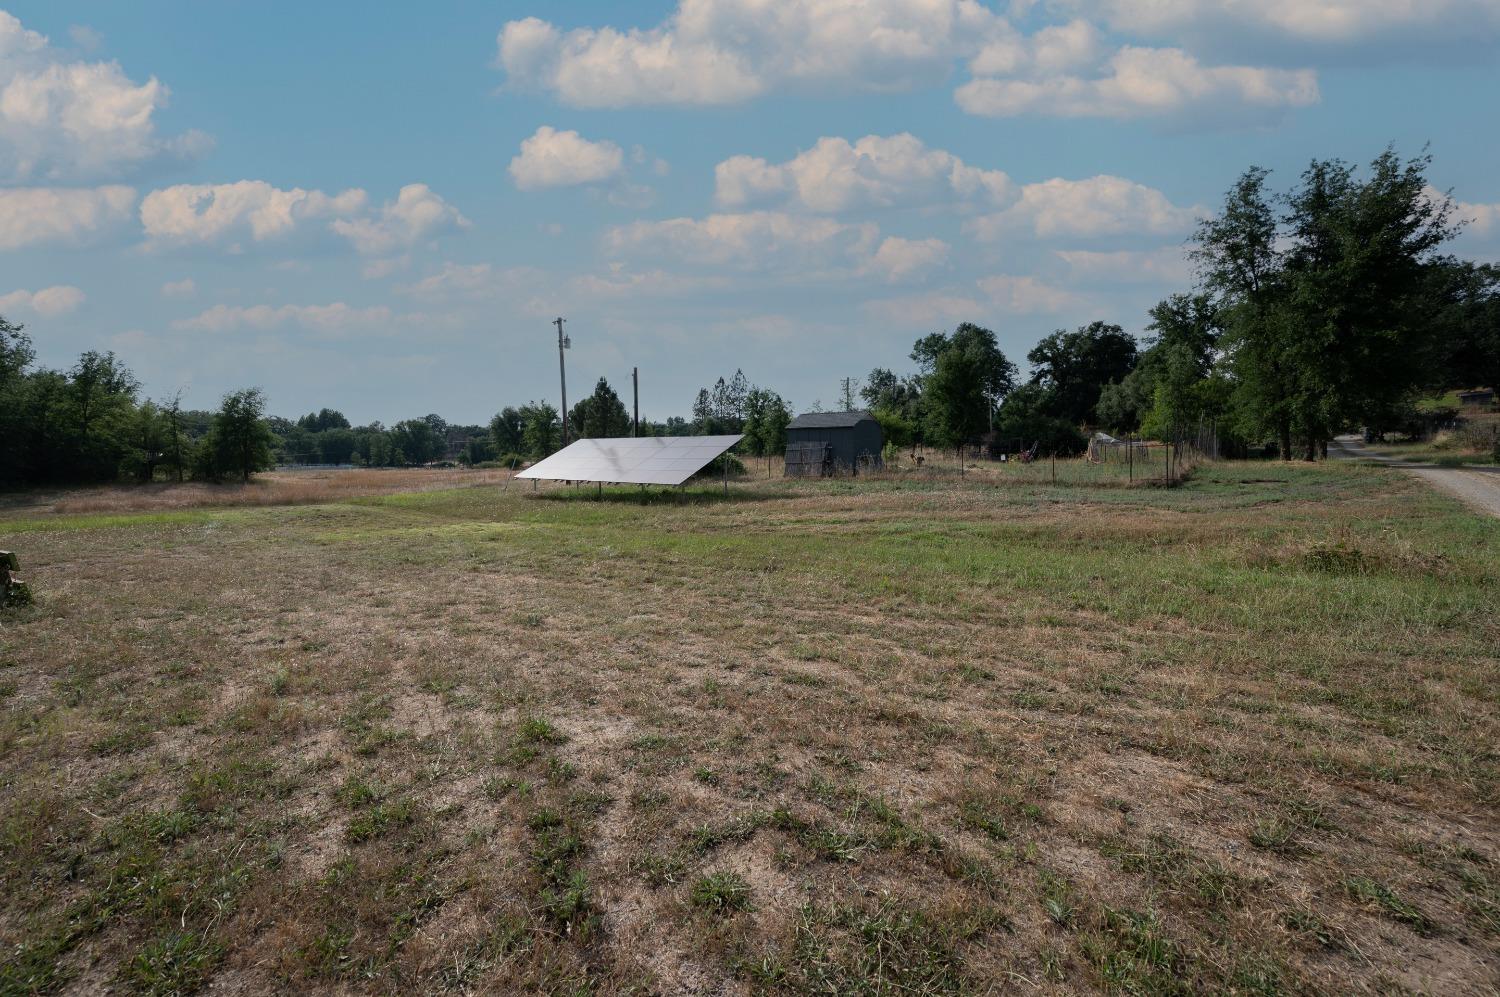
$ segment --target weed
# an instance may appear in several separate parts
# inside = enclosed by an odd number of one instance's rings
[[[750,906],[750,885],[743,877],[733,872],[721,871],[703,876],[692,885],[691,898],[693,905],[723,912],[748,910]]]

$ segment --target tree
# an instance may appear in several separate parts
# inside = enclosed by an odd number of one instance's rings
[[[902,378],[887,368],[873,368],[860,389],[860,395],[871,411],[880,410],[899,414],[909,422],[914,422],[919,416],[918,410],[921,394],[920,378]]]
[[[1208,384],[1214,365],[1219,334],[1217,309],[1209,296],[1176,294],[1158,303],[1150,312],[1152,322],[1147,328],[1147,349],[1141,352],[1134,368],[1122,380],[1104,385],[1096,408],[1100,424],[1118,431],[1133,431],[1148,423],[1154,432],[1161,427],[1184,426],[1201,418],[1222,415],[1222,406]]]
[[[520,410],[523,425],[523,442],[524,454],[534,460],[550,455],[558,449],[561,429],[558,410],[549,403],[532,401]]]
[[[995,435],[1003,448],[1014,446],[1025,449],[1037,445],[1043,454],[1075,454],[1085,449],[1086,441],[1074,422],[1054,414],[1054,405],[1048,389],[1038,384],[1027,384],[1016,389],[1008,395],[996,414]]]
[[[921,426],[927,439],[941,446],[958,446],[977,438],[989,429],[993,406],[1014,389],[1016,369],[999,348],[994,333],[971,323],[963,323],[950,335],[935,332],[916,341],[910,357],[920,366]]]
[[[1500,266],[1452,262],[1437,289],[1443,305],[1432,310],[1440,316],[1440,336],[1446,348],[1434,387],[1488,387],[1500,392]]]
[[[153,482],[157,466],[162,463],[167,442],[167,422],[161,409],[152,401],[146,400],[129,417],[126,438],[129,448],[122,462],[122,469],[144,483]]]
[[[434,426],[432,416],[422,418],[403,420],[392,427],[390,431],[392,449],[400,451],[402,459],[393,463],[416,465],[426,464],[441,456],[445,447],[443,437]]]
[[[1284,345],[1297,374],[1293,414],[1305,437],[1308,460],[1335,430],[1351,425],[1374,427],[1413,398],[1441,362],[1429,311],[1433,272],[1448,265],[1435,251],[1457,234],[1449,198],[1433,196],[1425,175],[1431,161],[1426,155],[1405,162],[1389,148],[1371,163],[1366,179],[1358,179],[1352,166],[1339,160],[1313,161],[1286,200],[1289,249],[1285,256],[1288,310],[1295,332]]]
[[[524,423],[521,411],[513,407],[506,407],[496,414],[490,423],[490,433],[495,452],[499,455],[518,454],[524,450],[523,431]]]
[[[70,448],[71,470],[69,477],[87,480],[104,480],[115,477],[127,447],[123,439],[134,411],[134,397],[139,383],[111,352],[87,351],[69,372],[69,394],[72,405],[74,439]]]
[[[959,324],[951,335],[933,333],[916,341],[910,357],[925,375],[935,371],[938,359],[943,353],[953,350],[961,350],[973,355],[981,372],[983,391],[993,403],[997,403],[1015,387],[1016,368],[1000,350],[994,333],[986,328],[967,322]],[[919,390],[925,388],[925,384],[918,384]]]
[[[163,443],[162,464],[171,471],[176,481],[182,482],[187,466],[188,442],[181,405],[181,396],[179,392],[161,406],[164,439]]]
[[[751,455],[766,456],[784,452],[786,445],[786,429],[791,419],[790,408],[780,395],[767,389],[756,387],[748,390],[744,404],[745,418],[743,429],[745,447]]]
[[[631,426],[630,417],[622,402],[605,378],[600,377],[593,393],[576,404],[570,414],[570,430],[581,438],[604,438],[629,436]]]
[[[1027,355],[1033,367],[1031,382],[1043,388],[1047,393],[1050,414],[1078,425],[1097,424],[1099,420],[1097,407],[1104,385],[1124,379],[1134,367],[1137,359],[1137,343],[1120,326],[1098,321],[1071,332],[1059,330],[1044,338]]]
[[[1242,430],[1249,436],[1265,430],[1274,434],[1283,459],[1291,460],[1293,371],[1283,348],[1288,328],[1285,317],[1282,257],[1278,244],[1278,224],[1266,185],[1268,171],[1252,166],[1231,187],[1218,214],[1200,223],[1195,236],[1196,247],[1190,254],[1197,267],[1200,287],[1214,300],[1224,326],[1225,365],[1234,379]]]
[[[228,475],[237,476],[247,484],[252,473],[270,468],[273,459],[271,449],[274,438],[264,415],[265,403],[263,394],[259,388],[248,388],[224,395],[220,409],[214,416],[209,432],[199,446],[198,472],[212,480],[219,480]]]
[[[343,413],[325,407],[316,413],[311,413],[298,419],[297,424],[307,431],[315,433],[322,433],[332,429],[350,429],[351,425]]]

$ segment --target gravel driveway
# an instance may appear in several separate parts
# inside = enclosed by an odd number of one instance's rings
[[[1366,449],[1357,435],[1337,438],[1329,444],[1329,457],[1366,459],[1399,467],[1425,480],[1435,487],[1451,494],[1478,510],[1500,518],[1500,468],[1456,468],[1427,464],[1416,464],[1374,453]]]

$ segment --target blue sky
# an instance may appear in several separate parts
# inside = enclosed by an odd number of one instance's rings
[[[1470,226],[1454,250],[1486,261],[1500,257],[1499,0],[1158,0],[1150,4],[1120,0],[684,0],[680,3],[321,4],[0,0],[0,314],[29,326],[43,363],[64,368],[84,349],[113,349],[139,374],[147,394],[208,408],[225,390],[259,384],[281,415],[332,405],[360,423],[439,412],[452,421],[484,421],[501,406],[557,396],[552,316],[568,317],[574,397],[603,375],[624,392],[632,364],[641,367],[643,415],[686,414],[696,388],[739,369],[804,408],[878,365],[904,369],[913,339],[968,319],[992,328],[1015,361],[1050,330],[1104,318],[1139,333],[1152,302],[1191,283],[1181,252],[1195,222],[1252,162],[1287,185],[1312,156],[1368,161],[1388,143],[1411,155],[1430,143],[1435,186],[1451,190]]]

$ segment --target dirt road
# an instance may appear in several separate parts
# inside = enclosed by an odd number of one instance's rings
[[[1432,464],[1417,464],[1377,454],[1367,450],[1358,436],[1344,436],[1336,439],[1329,444],[1329,457],[1350,459],[1365,459],[1399,467],[1423,479],[1438,489],[1448,492],[1475,509],[1500,518],[1500,468],[1462,468],[1444,467]]]

